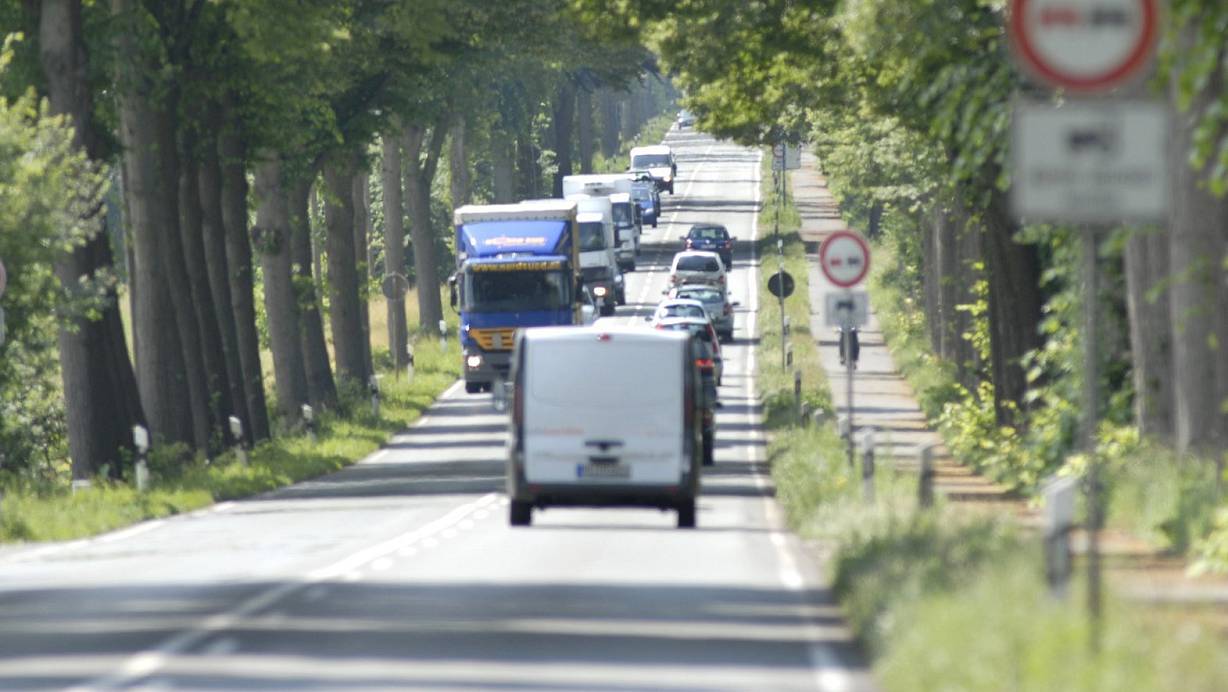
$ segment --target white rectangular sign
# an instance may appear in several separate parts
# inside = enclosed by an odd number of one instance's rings
[[[868,294],[864,291],[834,291],[825,294],[825,320],[827,326],[836,327],[862,327],[868,322]]]
[[[801,168],[801,145],[790,143],[779,143],[773,146],[773,159],[772,170],[776,171],[785,170],[793,170]]]
[[[1012,131],[1012,203],[1015,214],[1024,220],[1087,223],[1158,220],[1166,216],[1168,205],[1168,111],[1162,103],[1134,100],[1101,100],[1093,101],[1068,101],[1060,106],[1020,101],[1015,104]]]

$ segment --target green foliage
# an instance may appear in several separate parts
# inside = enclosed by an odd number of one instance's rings
[[[52,115],[31,89],[13,99],[0,98],[0,255],[7,269],[8,286],[0,305],[4,311],[5,341],[0,347],[0,479],[19,473],[51,474],[64,455],[65,437],[63,405],[60,394],[56,339],[57,330],[72,318],[96,316],[108,286],[114,285],[113,275],[83,276],[71,292],[62,289],[53,269],[57,258],[88,240],[99,228],[94,212],[100,207],[106,188],[105,176],[73,144],[73,129],[61,118]],[[0,52],[0,81],[7,80],[15,37],[9,36]]]
[[[1213,529],[1205,537],[1198,542],[1195,550],[1198,559],[1194,566],[1196,573],[1213,572],[1228,573],[1228,507],[1222,507],[1216,512]]]

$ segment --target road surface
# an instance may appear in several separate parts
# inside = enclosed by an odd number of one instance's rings
[[[714,468],[705,470],[696,531],[677,530],[673,513],[639,509],[553,509],[535,512],[533,527],[510,529],[503,491],[505,416],[494,411],[489,396],[467,396],[459,384],[448,390],[422,420],[379,452],[347,470],[252,499],[69,544],[42,546],[0,554],[0,688],[146,689],[719,690],[864,690],[870,685],[838,613],[794,538],[785,531],[767,479],[751,348],[757,272],[751,243],[740,242],[730,284],[739,307],[735,343],[728,345]],[[638,271],[628,277],[628,304],[617,313],[629,323],[649,314],[664,289],[669,262],[689,222],[721,222],[742,242],[754,237],[760,155],[692,132],[673,132],[669,140],[679,155],[678,195],[665,197],[664,222],[646,235]]]

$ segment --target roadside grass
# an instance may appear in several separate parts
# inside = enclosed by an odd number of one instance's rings
[[[628,170],[630,149],[635,146],[659,144],[673,125],[674,119],[673,114],[667,111],[648,120],[637,135],[630,140],[622,143],[618,153],[607,158],[599,151],[594,154],[593,169],[595,173],[616,173]]]
[[[460,375],[460,361],[453,315],[447,350],[442,350],[437,336],[419,337],[414,341],[415,371],[411,381],[406,373],[380,369],[381,399],[379,418],[375,417],[364,389],[344,394],[340,411],[325,411],[318,416],[316,440],[300,429],[276,437],[249,450],[249,466],[241,465],[233,452],[228,451],[207,463],[202,459],[183,461],[182,450],[171,447],[154,448],[150,457],[151,483],[146,493],[138,492],[133,484],[96,478],[91,487],[72,492],[61,484],[34,485],[15,482],[6,488],[0,510],[0,542],[66,540],[94,535],[140,521],[188,512],[216,502],[253,495],[341,469],[377,450],[389,436],[407,427]],[[371,324],[376,364],[389,362],[382,298],[372,301]],[[415,305],[412,294],[408,303]]]
[[[1107,525],[1130,531],[1177,555],[1194,554],[1198,568],[1210,571],[1228,571],[1228,555],[1216,546],[1228,539],[1228,507],[1225,503],[1226,478],[1218,478],[1214,460],[1181,454],[1154,441],[1140,439],[1135,427],[1104,424],[1100,428],[1098,451],[1105,464],[1104,480],[1109,494]],[[884,268],[894,265],[895,249],[885,243],[874,250],[880,258],[871,282],[871,296],[893,358],[911,386],[931,425],[943,433],[953,450],[959,449],[942,423],[945,405],[958,401],[962,395],[951,364],[940,361],[931,350],[921,309]],[[1084,462],[1082,455],[1072,454],[1065,471],[1078,474]],[[1030,453],[1023,441],[1006,441],[1001,448],[1018,447],[1017,454]],[[1018,487],[1026,493],[1035,492],[1035,485],[1025,484]],[[1012,483],[1018,479],[998,478]]]
[[[853,630],[870,655],[879,682],[888,691],[938,690],[1219,690],[1228,676],[1228,655],[1214,626],[1157,620],[1109,593],[1103,651],[1092,656],[1078,573],[1067,600],[1053,599],[1045,582],[1039,539],[1019,530],[1009,518],[955,509],[940,497],[930,510],[917,507],[915,473],[899,472],[880,461],[872,503],[864,499],[860,469],[848,467],[844,444],[829,418],[819,424],[798,425],[793,417],[792,374],[780,368],[780,315],[775,297],[761,292],[757,352],[769,439],[768,453],[777,495],[792,527],[830,556],[833,589]],[[924,406],[940,411],[954,379],[929,359],[923,331],[907,326],[920,310],[887,307],[883,291],[876,287],[875,304],[889,342],[897,338],[905,347],[895,357],[915,363],[909,380],[918,391],[937,392]],[[785,305],[793,325],[809,325],[805,266],[790,264],[795,252],[790,225],[781,218],[787,269],[798,280],[798,293]],[[813,397],[830,405],[830,393],[817,364],[799,342],[815,343],[795,328],[793,346],[808,387],[819,387]],[[770,204],[759,218],[767,240],[762,280],[776,267]]]

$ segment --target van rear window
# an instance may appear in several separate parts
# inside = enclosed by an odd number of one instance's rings
[[[611,341],[597,348],[595,344],[567,342],[538,343],[528,350],[531,398],[550,403],[582,406],[589,402],[603,408],[627,408],[681,401],[683,387],[681,359],[665,355],[670,352],[658,344]]]

